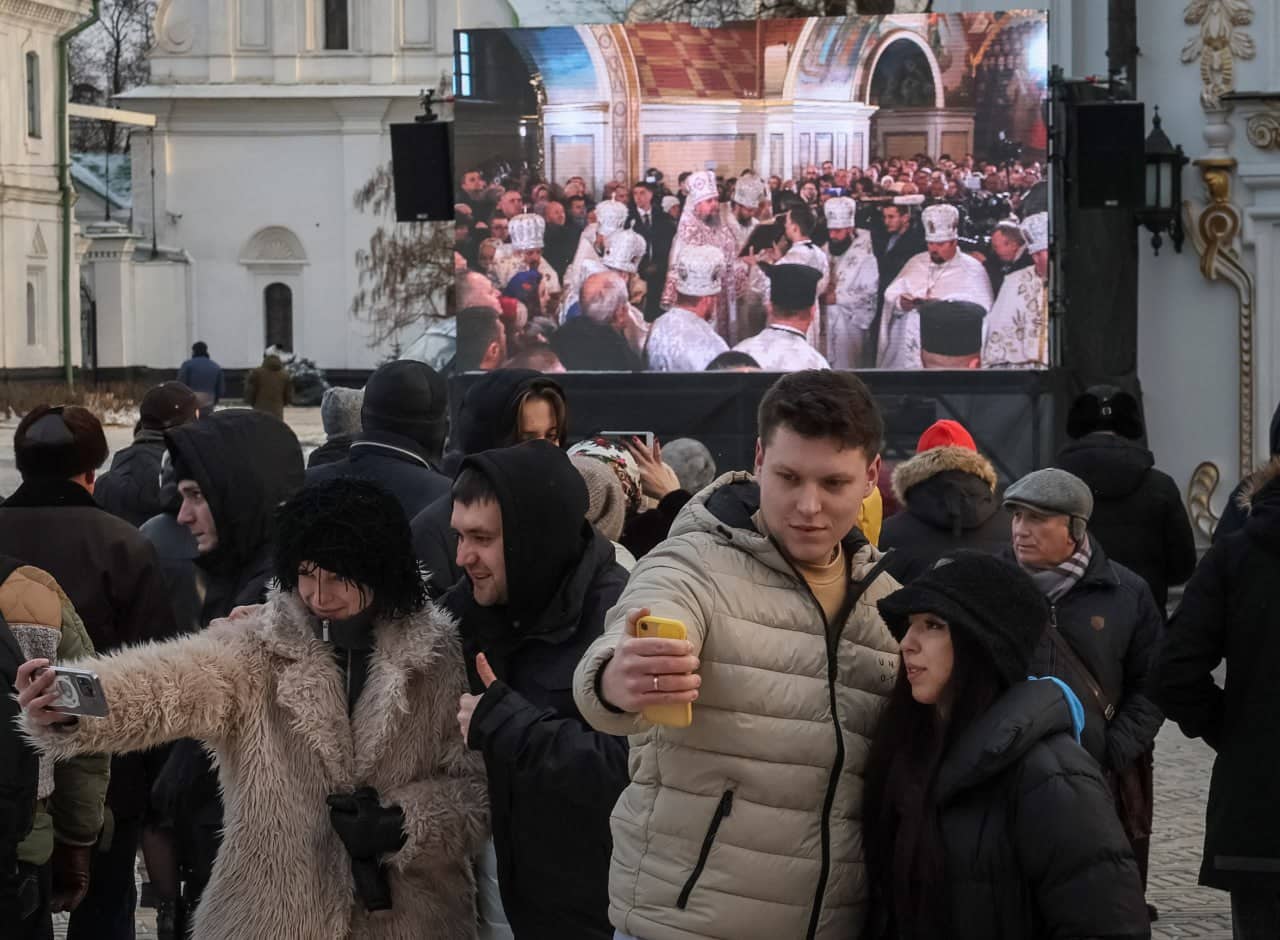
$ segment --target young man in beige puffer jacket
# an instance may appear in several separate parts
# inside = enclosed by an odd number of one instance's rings
[[[761,401],[755,474],[728,473],[684,508],[667,541],[641,560],[606,624],[606,633],[588,650],[575,675],[575,698],[584,716],[600,731],[631,735],[630,784],[613,811],[610,916],[621,937],[643,940],[801,940],[849,940],[861,934],[866,900],[860,818],[862,775],[871,736],[897,673],[897,647],[874,604],[900,585],[883,571],[884,558],[855,527],[862,501],[875,486],[883,424],[867,388],[850,373],[807,371],[782,377]],[[632,637],[636,619],[647,614],[683,621],[689,642]],[[645,707],[693,701],[693,725],[684,729],[650,724],[640,713]]]

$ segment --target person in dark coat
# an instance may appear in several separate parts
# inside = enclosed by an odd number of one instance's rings
[[[1241,499],[1250,477],[1246,477],[1233,491],[1228,499],[1213,535],[1214,543],[1238,531],[1243,527],[1248,515],[1246,508],[1241,505]],[[1272,417],[1270,428],[1270,455],[1272,459],[1280,457],[1280,406],[1278,406]]]
[[[644,313],[647,320],[653,322],[661,313],[661,298],[667,275],[671,250],[676,234],[676,221],[661,209],[653,184],[638,182],[632,189],[632,206],[626,225],[646,239],[648,249],[638,272],[647,285]]]
[[[99,419],[83,407],[41,405],[28,412],[14,435],[15,462],[24,482],[0,509],[0,554],[11,556],[49,572],[64,590],[82,618],[95,648],[102,653],[171,635],[175,620],[154,548],[133,526],[103,510],[93,499],[97,471],[109,452]],[[115,825],[110,845],[93,853],[88,894],[70,918],[68,935],[72,940],[132,938],[136,891],[132,869],[147,803],[148,776],[144,754],[114,757],[107,800]]]
[[[1005,505],[1012,513],[1013,556],[1050,601],[1051,629],[1044,633],[1032,661],[1032,674],[1063,678],[1085,705],[1086,722],[1082,743],[1106,773],[1116,795],[1117,811],[1128,834],[1145,888],[1153,810],[1152,753],[1163,716],[1151,697],[1152,671],[1164,628],[1164,617],[1145,582],[1131,570],[1111,560],[1088,530],[1093,495],[1085,482],[1064,470],[1052,468],[1034,472],[1016,482],[1005,492]]]
[[[447,428],[447,384],[433,368],[417,360],[396,360],[378,367],[366,384],[360,412],[361,430],[352,442],[347,459],[308,470],[308,483],[351,476],[376,482],[396,496],[409,520],[449,491],[449,479],[437,470]]]
[[[1058,680],[1027,680],[1029,661],[1050,614],[1032,580],[1001,560],[976,552],[962,550],[877,604],[887,627],[902,644],[898,679],[875,733],[865,778],[864,839],[871,912],[866,936],[872,940],[987,940],[991,938],[1149,938],[1150,930],[1137,869],[1098,766],[1077,743],[1084,718],[1077,697]]]
[[[1054,464],[1085,481],[1093,492],[1094,508],[1088,529],[1114,560],[1140,575],[1150,588],[1158,608],[1165,611],[1169,587],[1184,583],[1195,570],[1197,558],[1194,533],[1177,485],[1170,476],[1155,468],[1153,454],[1140,443],[1145,434],[1138,402],[1132,395],[1110,386],[1093,387],[1072,404],[1066,428],[1072,441],[1059,452]]]
[[[363,399],[363,390],[335,386],[324,390],[320,406],[322,423],[326,436],[326,441],[309,455],[307,461],[308,469],[342,461],[347,457],[352,443],[361,430],[361,411]]]
[[[263,603],[273,572],[274,510],[304,484],[305,476],[300,445],[292,430],[283,422],[261,413],[236,408],[166,432],[166,441],[182,503],[175,519],[195,537],[197,556],[195,563],[203,576],[205,591],[200,616],[203,625],[229,615],[233,608]],[[184,885],[177,913],[177,936],[182,936],[207,884],[218,849],[223,819],[217,777],[203,745],[185,738],[176,743],[153,788],[155,802],[174,822],[174,833]],[[229,459],[227,455],[252,455],[241,459]]]
[[[941,555],[963,547],[998,555],[1008,548],[1011,519],[996,496],[997,474],[990,461],[977,452],[976,444],[962,424],[942,419],[926,430],[918,442],[916,456],[896,466],[892,475],[893,494],[904,508],[883,521],[878,546],[883,551],[892,550],[887,569],[904,585],[927,571]]]
[[[1276,586],[1280,581],[1280,458],[1246,479],[1241,495],[1247,515],[1242,529],[1214,543],[1185,589],[1182,603],[1172,618],[1157,670],[1156,701],[1189,737],[1201,738],[1216,752],[1208,801],[1200,884],[1231,892],[1234,936],[1243,940],[1280,937],[1280,819],[1276,813],[1274,756],[1280,744],[1280,729],[1275,720],[1280,697],[1274,666],[1280,659],[1280,606],[1276,601]],[[1228,671],[1225,686],[1218,685],[1212,673],[1225,658]]]
[[[110,470],[99,477],[94,488],[94,499],[106,510],[135,526],[141,526],[148,520],[165,509],[160,490],[161,463],[165,452],[164,431],[196,419],[198,412],[197,398],[194,392],[179,382],[167,382],[148,390],[140,405],[140,421],[132,444],[113,455]]]
[[[440,602],[459,622],[472,693],[461,697],[459,721],[468,746],[483,753],[488,777],[491,819],[503,907],[517,940],[551,940],[562,937],[613,940],[607,912],[611,809],[628,781],[626,740],[592,730],[577,709],[572,694],[573,673],[584,651],[602,632],[605,614],[616,602],[627,580],[611,543],[584,520],[588,501],[585,483],[563,451],[544,440],[475,454],[466,460],[453,487],[452,529],[459,534],[457,561],[466,574]]]
[[[202,417],[212,413],[219,401],[226,396],[225,379],[221,366],[209,356],[207,344],[202,341],[198,341],[193,344],[191,358],[183,362],[178,371],[177,380],[192,390],[196,395]]]
[[[444,460],[444,472],[452,479],[466,456],[532,439],[546,439],[561,447],[567,444],[567,404],[563,388],[552,379],[534,370],[503,369],[490,372],[471,385],[463,399],[450,438],[450,453]],[[428,571],[433,592],[440,595],[460,578],[462,572],[456,563],[456,540],[450,528],[452,497],[447,493],[423,509],[411,522],[415,550]]]
[[[244,389],[244,401],[253,409],[273,416],[283,421],[284,408],[292,404],[293,397],[292,380],[279,356],[275,354],[266,354],[261,365],[250,372],[246,378]]]

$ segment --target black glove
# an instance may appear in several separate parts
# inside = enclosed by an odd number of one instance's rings
[[[327,798],[332,825],[352,858],[378,860],[380,856],[397,851],[403,846],[407,838],[404,828],[404,813],[399,806],[381,807],[376,789],[364,787],[351,794],[334,794]]]
[[[0,924],[16,924],[22,922],[36,912],[41,900],[37,869],[33,866],[19,864],[12,861],[0,867]],[[12,858],[15,852],[6,852],[5,857]]]

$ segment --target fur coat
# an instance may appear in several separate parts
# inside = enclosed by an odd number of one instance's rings
[[[186,736],[205,741],[216,757],[225,805],[225,836],[209,885],[195,915],[194,940],[473,940],[476,934],[472,861],[487,836],[487,797],[481,756],[466,749],[455,720],[459,696],[466,689],[460,642],[453,624],[433,607],[403,621],[378,623],[368,680],[351,719],[332,647],[313,637],[313,618],[294,594],[277,592],[247,620],[216,621],[202,633],[86,661],[102,679],[111,712],[105,719],[82,718],[72,731],[26,727],[43,751],[57,758],[88,752],[120,752],[148,748]],[[386,860],[394,910],[368,915],[355,896],[349,856],[330,823],[326,797],[365,786],[376,787],[384,803],[403,807],[407,842]]]

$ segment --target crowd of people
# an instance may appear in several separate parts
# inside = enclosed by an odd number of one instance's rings
[[[890,468],[881,456],[885,425],[869,389],[850,370],[806,369],[779,377],[760,402],[754,467],[722,473],[697,440],[617,440],[574,427],[573,403],[552,374],[500,367],[472,382],[449,422],[448,386],[427,363],[401,359],[378,368],[363,389],[330,389],[321,408],[329,441],[306,458],[294,432],[272,413],[214,405],[179,381],[160,384],[143,398],[135,441],[100,475],[109,451],[100,421],[83,406],[35,407],[13,436],[22,485],[0,505],[0,936],[48,940],[54,912],[71,911],[68,937],[125,940],[134,936],[136,858],[141,854],[161,939],[275,940],[279,938],[704,940],[1149,937],[1157,912],[1144,901],[1153,812],[1154,741],[1166,715],[1217,750],[1202,881],[1230,892],[1238,938],[1280,936],[1275,870],[1280,854],[1269,764],[1276,618],[1269,580],[1280,572],[1280,459],[1242,483],[1237,516],[1201,561],[1174,481],[1155,468],[1136,398],[1108,385],[1091,389],[1070,408],[1067,445],[1050,465],[1004,485],[968,429],[947,419],[926,430],[913,457]],[[87,669],[103,691],[105,716],[69,712],[56,667]],[[775,290],[813,290],[813,268],[780,264]],[[1169,588],[1190,580],[1180,609],[1166,622]],[[1226,657],[1231,685],[1213,678]]]
[[[553,370],[696,371],[725,368],[793,371],[811,368],[1047,368],[1050,225],[1041,164],[1011,159],[999,164],[919,156],[846,169],[827,164],[806,166],[799,179],[763,178],[749,169],[727,179],[708,169],[681,173],[673,188],[656,168],[634,183],[610,181],[595,200],[581,176],[551,184],[528,172],[488,177],[473,167],[460,173],[455,208],[455,270],[470,285],[455,307],[458,355],[451,367],[462,371],[514,366]]]

